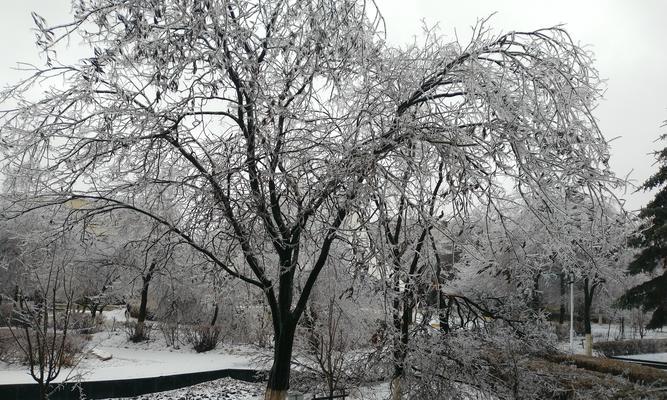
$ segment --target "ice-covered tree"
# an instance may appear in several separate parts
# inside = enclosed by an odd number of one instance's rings
[[[4,253],[0,266],[2,270],[8,265],[20,265],[20,279],[15,280],[12,307],[4,322],[17,350],[26,362],[29,376],[36,382],[40,400],[47,400],[55,388],[54,380],[68,381],[74,377],[62,369],[80,362],[77,346],[71,337],[75,335],[73,317],[75,299],[78,295],[77,259],[85,252],[85,244],[80,241],[80,230],[64,223],[67,213],[66,206],[58,210],[46,210],[7,221],[3,221],[0,227],[12,245],[12,253]]]
[[[559,203],[546,189],[555,184],[575,184],[592,192],[605,190],[602,183],[609,180],[607,146],[590,112],[600,91],[590,55],[577,46],[561,27],[493,35],[480,24],[469,43],[450,42],[429,32],[425,44],[396,49],[383,40],[382,19],[371,3],[351,0],[257,1],[199,0],[86,0],[73,3],[74,21],[51,27],[35,14],[39,40],[47,64],[3,94],[18,106],[1,114],[5,175],[19,180],[25,174],[39,175],[39,194],[27,202],[15,201],[5,215],[76,198],[91,201],[96,207],[78,211],[94,215],[128,209],[153,219],[224,271],[262,291],[271,312],[274,336],[274,362],[268,380],[266,399],[285,399],[289,383],[294,334],[320,272],[327,266],[333,242],[366,224],[357,211],[368,206],[375,191],[373,176],[388,163],[405,160],[432,174],[420,177],[424,182],[436,179],[439,162],[447,167],[438,197],[454,189],[457,207],[473,203],[493,204],[509,184],[521,192],[541,193],[544,204]],[[84,42],[91,54],[73,64],[58,60],[56,49],[69,41]],[[387,175],[398,186],[401,177]]]

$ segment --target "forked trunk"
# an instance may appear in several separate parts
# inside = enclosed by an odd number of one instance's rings
[[[48,400],[48,385],[43,383],[44,382],[38,382],[39,388],[39,400]]]

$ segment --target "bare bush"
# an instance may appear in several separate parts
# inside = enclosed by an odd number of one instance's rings
[[[167,346],[176,349],[178,349],[182,343],[182,334],[180,324],[177,322],[163,322],[158,325],[159,329],[163,335]]]
[[[150,340],[152,331],[152,324],[146,324],[144,325],[140,335],[137,335],[137,321],[126,321],[124,325],[125,330],[128,340],[136,343]]]
[[[0,304],[0,326],[7,326],[12,316],[13,308],[14,308],[13,303],[4,303]]]
[[[37,367],[40,359],[39,348],[35,346],[28,347],[28,338],[24,331],[15,330],[13,334],[7,328],[0,330],[0,360],[10,363],[19,363],[30,366]],[[57,333],[54,339],[57,343],[62,342],[62,348],[54,362],[54,366],[59,367],[73,367],[81,360],[85,349],[90,339],[89,336],[70,333],[63,339],[63,333]],[[30,336],[31,343],[37,343],[37,334],[31,331]],[[29,347],[31,351],[31,355],[25,352]]]
[[[0,361],[3,361],[9,363],[15,362],[20,353],[20,350],[17,345],[11,333],[8,328],[0,328]]]
[[[85,313],[71,313],[67,322],[71,331],[81,334],[90,334],[98,332],[102,330],[104,321],[103,317],[99,314],[93,318],[91,314]],[[65,320],[64,315],[59,315],[56,319],[56,329],[62,330],[64,328]]]
[[[197,326],[194,326],[189,329],[185,330],[186,341],[191,344],[197,353],[206,352],[215,349],[222,340],[220,326],[202,325]]]

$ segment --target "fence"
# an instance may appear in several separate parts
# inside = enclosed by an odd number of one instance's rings
[[[50,400],[80,400],[83,393],[86,399],[102,399],[120,397],[131,397],[190,386],[204,382],[227,377],[248,382],[259,382],[265,380],[265,372],[245,369],[225,369],[219,370],[145,378],[104,381],[67,382],[58,386],[56,391],[51,394]],[[38,386],[34,384],[15,384],[11,385],[0,385],[0,400],[22,400],[38,398]]]

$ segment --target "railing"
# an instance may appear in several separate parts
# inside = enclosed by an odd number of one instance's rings
[[[618,360],[625,362],[637,364],[664,370],[667,370],[667,362],[654,361],[637,359],[628,358],[619,356],[611,356],[607,358]]]
[[[105,381],[84,381],[79,383],[71,382],[51,385],[57,389],[49,396],[49,400],[64,400],[101,399],[119,397],[131,397],[163,391],[177,389],[208,381],[227,377],[248,382],[257,382],[265,380],[265,372],[252,370],[238,369],[225,369],[219,370],[154,377]],[[38,385],[34,384],[22,384],[0,385],[0,400],[22,400],[38,398]]]

